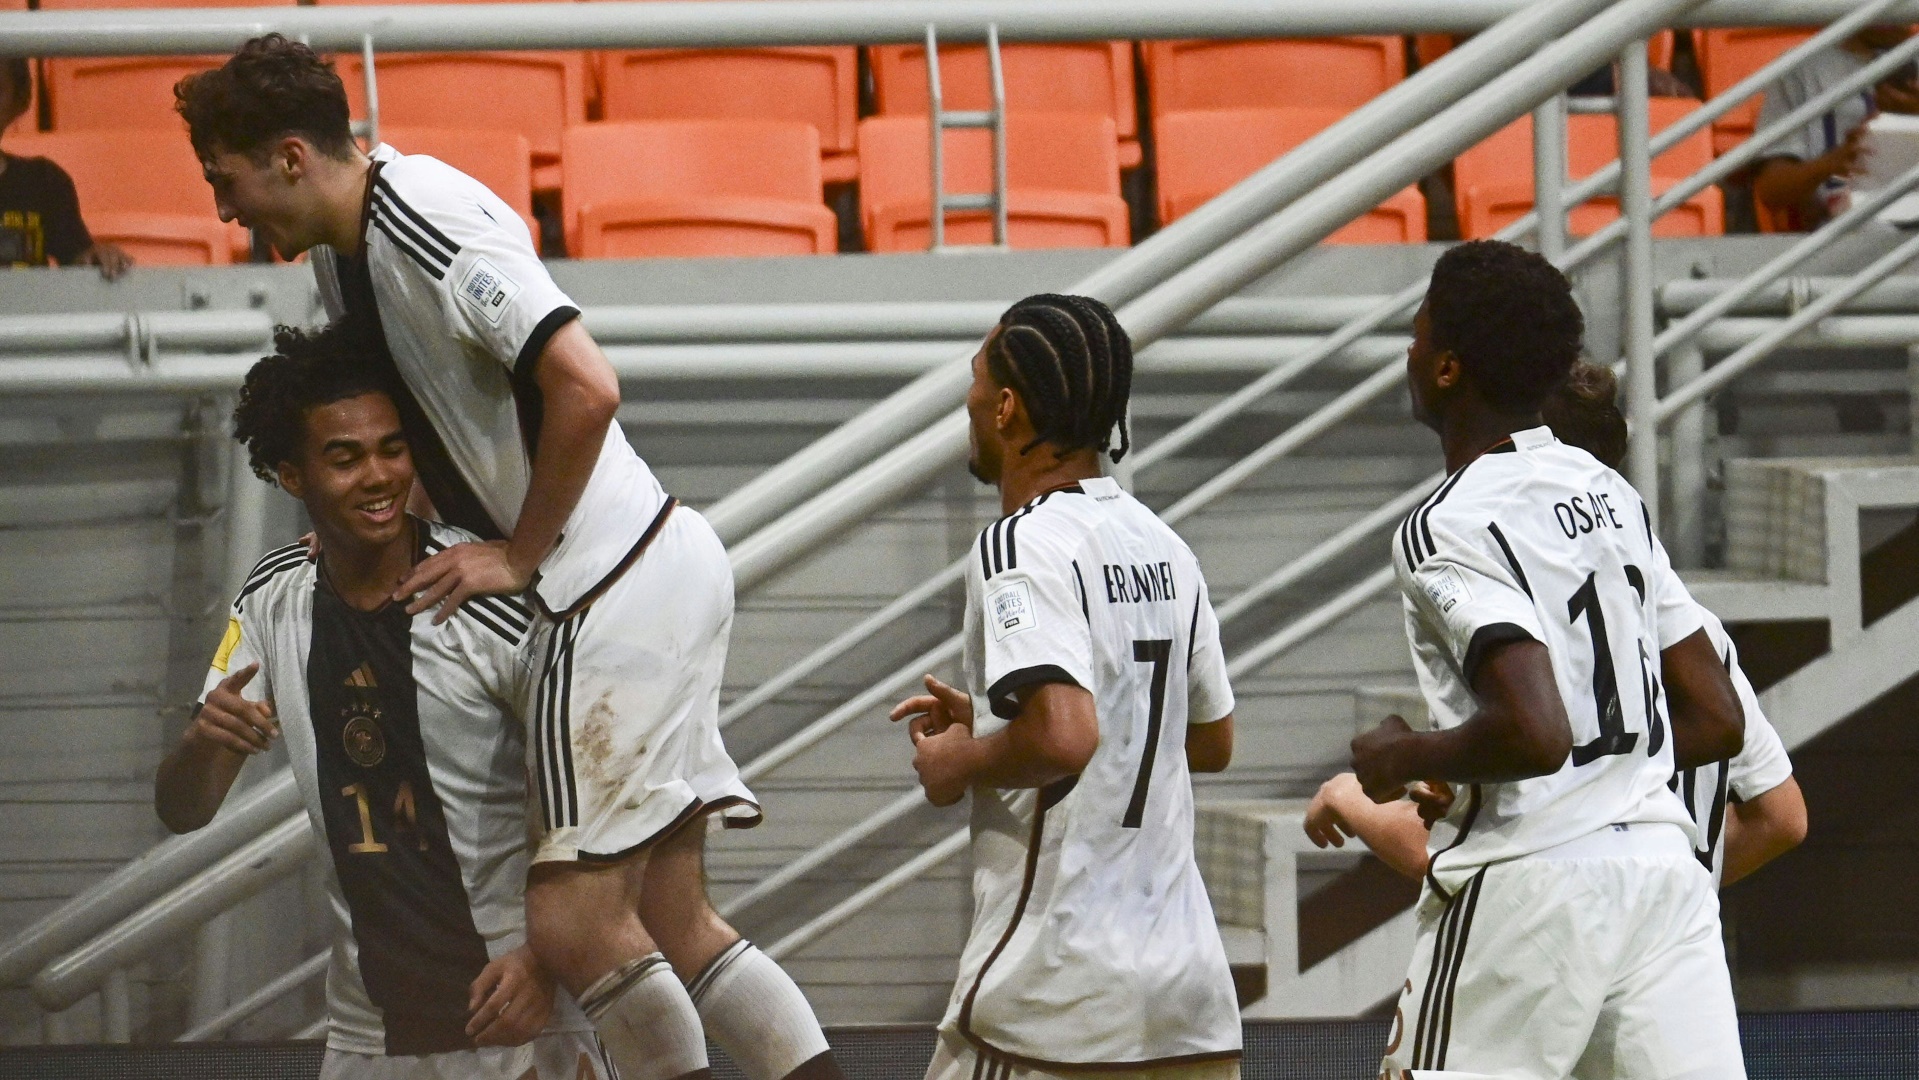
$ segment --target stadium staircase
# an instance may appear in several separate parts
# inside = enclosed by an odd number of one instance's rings
[[[1354,730],[1405,698],[1406,646],[1383,560],[1389,530],[1437,481],[1433,439],[1405,416],[1398,353],[1436,246],[1330,249],[1313,243],[1689,7],[1688,0],[1561,0],[1530,6],[1314,142],[1133,251],[557,266],[624,378],[628,432],[674,491],[714,516],[743,581],[725,704],[726,737],[769,811],[762,829],[713,837],[708,868],[721,909],[793,970],[828,1023],[926,1022],[943,1007],[970,910],[960,811],[927,808],[912,789],[906,739],[883,716],[924,670],[952,677],[959,610],[951,567],[998,508],[959,468],[956,366],[1006,302],[1040,288],[1109,287],[1142,348],[1134,418],[1137,450],[1120,475],[1187,535],[1208,572],[1239,694],[1240,746],[1229,773],[1201,779],[1201,851],[1251,1016],[1358,1015],[1387,995],[1404,970],[1408,894],[1372,861],[1306,850],[1298,801],[1341,765]],[[0,534],[4,730],[36,753],[9,759],[8,800],[48,804],[4,858],[34,874],[9,898],[0,967],[6,1039],[279,1037],[313,1030],[324,935],[314,894],[320,867],[287,783],[263,761],[238,805],[203,835],[153,846],[145,783],[198,685],[234,569],[299,530],[289,503],[248,478],[223,443],[222,399],[273,321],[311,322],[314,298],[298,267],[139,275],[121,292],[68,272],[0,294],[0,434],[9,444]],[[1665,471],[1634,472],[1664,504],[1670,542],[1697,585],[1729,621],[1825,622],[1830,650],[1768,690],[1767,707],[1791,746],[1810,740],[1919,668],[1909,642],[1919,602],[1860,599],[1860,555],[1899,510],[1919,505],[1908,347],[1919,340],[1919,281],[1894,275],[1919,248],[1871,225],[1872,204],[1812,236],[1650,242],[1648,205],[1670,209],[1741,166],[1738,150],[1651,201],[1640,127],[1640,171],[1614,169],[1562,191],[1565,206],[1620,184],[1623,220],[1576,242],[1549,226],[1536,242],[1577,273],[1596,358],[1667,356],[1665,388],[1633,382],[1635,417],[1667,427]],[[1875,0],[1828,31],[1841,37],[1891,2]],[[1184,274],[1142,272],[1185,251]],[[74,746],[118,748],[110,760],[77,756]],[[81,828],[50,819],[95,813]]]

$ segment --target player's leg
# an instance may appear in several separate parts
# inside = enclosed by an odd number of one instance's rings
[[[1743,1056],[1738,1035],[1736,1011],[1721,935],[1718,904],[1709,873],[1692,858],[1612,860],[1627,878],[1619,886],[1637,916],[1625,963],[1600,1016],[1590,1046],[1572,1075],[1588,1080],[1744,1080]]]
[[[725,1049],[750,1080],[836,1080],[841,1076],[816,1017],[798,986],[774,960],[745,940],[714,911],[707,895],[704,871],[705,821],[680,828],[655,846],[641,894],[641,919],[689,988],[709,1037]],[[679,646],[685,665],[680,697],[686,711],[674,724],[680,772],[706,806],[746,813],[745,823],[757,822],[757,810],[719,736],[718,714],[733,608],[731,569],[722,545],[705,520],[692,511],[677,511],[664,534],[661,565],[649,570],[670,570],[680,587],[703,582],[706,590],[685,596],[682,609],[702,612],[709,621],[681,620]]]
[[[705,889],[703,858],[706,832],[704,822],[695,822],[654,847],[640,901],[641,919],[687,986],[708,1035],[722,1047],[750,1080],[834,1080],[841,1076],[814,1012],[796,984],[777,963],[744,938],[713,911]]]
[[[1428,887],[1419,904],[1414,954],[1389,1036],[1380,1076],[1396,1079],[1410,1074],[1421,1080],[1562,1080],[1581,1055],[1603,1000],[1610,968],[1589,944],[1577,882],[1568,882],[1564,863],[1521,860],[1485,868],[1446,898]]]
[[[600,1034],[608,1055],[624,1080],[663,1080],[709,1076],[705,1037],[691,999],[638,918],[638,900],[648,857],[644,850],[616,863],[544,861],[531,868],[526,895],[528,940],[543,965],[577,1000]]]

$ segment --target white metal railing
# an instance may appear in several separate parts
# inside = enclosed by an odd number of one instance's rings
[[[1563,211],[1620,183],[1618,164],[1574,185],[1554,174],[1552,91],[1565,71],[1581,73],[1658,26],[1694,20],[1767,23],[1839,20],[1813,40],[1649,140],[1644,126],[1643,80],[1630,77],[1643,50],[1628,46],[1619,102],[1623,151],[1636,168],[1627,168],[1620,221],[1561,253],[1560,264],[1575,268],[1624,239],[1642,245],[1652,219],[1752,161],[1769,143],[1919,53],[1919,39],[1877,61],[1658,199],[1634,187],[1644,181],[1644,162],[1724,113],[1815,51],[1873,20],[1919,13],[1916,0],[1876,0],[1867,6],[1817,0],[1565,0],[1526,6],[1515,0],[1420,6],[1428,19],[1454,19],[1446,28],[1467,29],[1461,10],[1487,20],[1518,12],[1426,72],[1090,278],[1082,290],[1135,301],[1121,309],[1129,328],[1137,325],[1143,344],[1184,324],[1205,323],[1201,313],[1218,305],[1213,319],[1225,319],[1232,303],[1220,300],[1392,191],[1528,109],[1536,109],[1547,145],[1538,164],[1541,213],[1549,217],[1540,229],[1542,246],[1563,244]],[[629,34],[628,44],[693,44],[674,35],[776,34],[765,44],[812,40],[804,36],[825,26],[824,11],[849,4],[781,2],[579,5],[599,9],[582,18],[541,6],[523,18],[541,20],[550,31],[514,39],[509,47],[486,35],[500,33],[495,14],[509,25],[521,16],[505,5],[473,26],[426,25],[430,9],[272,9],[271,20],[279,28],[316,15],[308,35],[322,45],[328,35],[358,24],[354,45],[369,52],[376,32],[385,48],[579,47],[588,34]],[[37,997],[56,1007],[115,980],[181,919],[205,917],[257,888],[262,872],[304,857],[291,830],[294,825],[312,843],[303,820],[288,820],[166,895],[149,883],[120,897],[139,896],[146,906],[117,913],[105,933],[46,967],[35,985]],[[1101,32],[1084,36],[1215,36],[1229,12],[1258,7],[1259,18],[1291,20],[1285,28],[1258,23],[1255,33],[1365,32],[1360,24],[1399,4],[1357,5],[1298,0],[1278,15],[1271,5],[1192,0],[1177,13],[1157,12],[1159,33],[1124,29],[1124,18],[1145,18],[1144,4],[1077,5],[1025,2],[1014,5],[954,0],[941,4],[943,18],[908,17],[917,32],[936,22],[949,39],[966,39],[970,31],[951,22],[1015,6],[1054,19],[1052,24],[992,18],[1024,41],[1079,34],[1088,19],[1107,19]],[[98,18],[66,19],[66,13],[0,15],[0,43],[47,55],[214,50],[217,35],[262,31],[261,12],[114,13],[145,31],[137,42],[125,33],[105,33]],[[1317,364],[1364,343],[1380,328],[1402,321],[1424,284],[1382,301],[1136,455],[1135,472],[1166,459]],[[1784,320],[1770,320],[1727,362],[1656,403],[1658,420],[1668,419],[1867,292],[1919,252],[1910,240],[1857,275],[1826,285],[1819,297]],[[1164,516],[1175,521],[1198,510],[1255,472],[1320,435],[1398,383],[1398,371],[1371,360],[1377,370],[1323,409],[1175,504]],[[1436,478],[1427,479],[1221,606],[1223,620],[1251,610],[1254,605],[1327,566],[1418,502]],[[728,710],[728,721],[766,702],[960,578],[951,568],[816,652]],[[745,773],[758,777],[815,743],[852,716],[869,713],[895,686],[958,655],[956,639],[917,657],[911,664],[747,766]],[[1377,572],[1234,657],[1235,674],[1256,669],[1389,587],[1390,574]],[[804,946],[957,851],[964,843],[962,830],[772,945],[780,956]],[[772,894],[904,816],[917,804],[911,792],[814,850],[728,904],[730,912]],[[1701,303],[1719,307],[1714,317],[1694,319],[1689,335],[1725,325],[1717,320],[1866,217],[1852,214],[1788,251],[1767,268],[1774,278],[1752,276]],[[773,545],[810,548],[809,532],[821,520],[846,522],[870,511],[874,503],[828,493],[808,529],[770,529],[776,536],[747,554],[762,561],[748,564],[747,579],[770,573],[781,557]],[[946,464],[957,434],[949,414],[885,466]],[[150,369],[173,366],[129,320],[98,330],[103,349],[125,346]],[[955,396],[948,373],[915,385],[919,414],[937,421]],[[886,21],[919,4],[860,5],[863,20],[889,13],[860,33],[891,34]],[[301,984],[296,971],[228,1011],[259,1006]],[[211,338],[205,348],[229,346],[247,333],[260,341],[258,319],[243,328],[204,329]],[[1642,335],[1635,356],[1648,357],[1685,346],[1680,337]],[[1652,285],[1648,272],[1630,273],[1650,332]],[[837,460],[798,486],[810,495],[841,470]],[[1541,224],[1538,213],[1512,226],[1506,235],[1519,236]],[[729,23],[733,8],[750,9],[755,25]],[[781,37],[789,16],[812,29]],[[1417,15],[1397,19],[1399,30],[1425,26]],[[857,443],[851,436],[833,444],[834,457]],[[1216,36],[1246,36],[1244,21]],[[619,28],[604,20],[618,13],[627,20]],[[1647,416],[1644,400],[1635,399],[1637,417]],[[745,517],[732,527],[743,532],[753,526]],[[1505,73],[1482,87],[1489,70]]]

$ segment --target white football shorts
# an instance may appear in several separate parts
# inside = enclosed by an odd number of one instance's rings
[[[709,813],[721,813],[730,827],[751,827],[760,821],[760,810],[721,741],[718,726],[719,698],[734,607],[733,574],[723,545],[706,520],[688,507],[673,509],[643,553],[586,608],[556,624],[544,619],[538,650],[539,680],[529,709],[527,753],[537,840],[533,861],[619,861]]]
[[[1095,1076],[1102,1080],[1240,1080],[1240,1061],[1236,1059],[1185,1064],[1154,1065],[1135,1069],[1119,1068],[1103,1065],[1094,1070],[1063,1072],[1038,1069],[993,1054],[983,1054],[970,1043],[957,1036],[941,1032],[935,1053],[929,1065],[925,1080],[1071,1080],[1075,1077]],[[1063,1021],[1062,1032],[1070,1039],[1071,1021]]]
[[[1420,901],[1414,956],[1390,1033],[1380,1075],[1387,1080],[1744,1080],[1745,1072],[1712,879],[1679,826],[1613,826],[1541,854],[1486,866],[1448,899],[1428,885]]]
[[[369,1055],[327,1048],[320,1071],[320,1080],[534,1080],[617,1080],[617,1073],[609,1063],[594,1031],[548,1032],[523,1045],[512,1047],[483,1047],[470,1050],[411,1056]]]

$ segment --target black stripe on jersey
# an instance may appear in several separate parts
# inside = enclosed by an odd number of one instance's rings
[[[561,658],[561,670],[562,676],[557,699],[555,742],[561,767],[560,772],[564,782],[564,802],[559,808],[564,811],[564,825],[576,826],[580,823],[575,773],[571,754],[570,707],[573,685],[574,647],[580,624],[585,617],[582,613],[569,624]]]
[[[545,656],[541,667],[542,677],[535,696],[531,738],[534,757],[534,779],[541,806],[542,823],[548,831],[557,827],[555,823],[548,734],[551,691],[544,674],[552,669],[562,634],[556,633],[549,638]]]
[[[1530,600],[1533,596],[1527,577],[1513,550],[1496,522],[1489,522],[1487,527],[1503,554],[1519,585]]]
[[[1403,521],[1398,531],[1398,536],[1406,565],[1409,572],[1416,570],[1420,562],[1412,543],[1412,532],[1413,514],[1409,514],[1407,518]]]
[[[273,569],[290,555],[307,553],[308,545],[302,541],[290,544],[271,550],[263,555],[249,572],[246,583],[250,583],[261,574]]]
[[[1438,1039],[1434,1062],[1430,1067],[1443,1071],[1446,1067],[1457,984],[1468,944],[1469,936],[1486,870],[1482,868],[1470,881],[1463,895],[1463,914],[1460,919],[1450,972],[1443,993],[1443,1007],[1439,1018]]]
[[[1006,519],[1002,519],[991,526],[992,538],[993,570],[995,574],[1004,571],[1004,549],[1002,543],[1002,531]]]
[[[1649,551],[1653,548],[1655,543],[1649,509],[1642,499],[1641,507],[1642,511],[1642,518],[1644,525]]]
[[[473,601],[469,601],[462,605],[462,611],[483,627],[501,638],[511,645],[520,645],[522,635],[506,628],[487,613],[491,610]]]
[[[1439,884],[1434,869],[1440,857],[1463,844],[1467,839],[1482,805],[1482,797],[1481,786],[1476,783],[1470,785],[1467,812],[1458,834],[1448,846],[1430,858],[1427,876],[1427,882],[1435,894],[1451,901],[1453,894],[1449,893]]]
[[[1076,560],[1071,563],[1073,570],[1076,590],[1083,616],[1090,626],[1090,614],[1086,591],[1080,569]]]
[[[1461,673],[1469,688],[1474,683],[1478,671],[1493,647],[1514,642],[1537,640],[1525,629],[1508,621],[1484,625],[1474,632],[1461,663]]]
[[[1414,1069],[1427,1068],[1434,1040],[1432,1034],[1440,1011],[1435,1005],[1449,965],[1460,907],[1456,897],[1448,899],[1436,933],[1429,970],[1417,1017],[1411,1058]]]
[[[989,706],[994,714],[1003,719],[1011,720],[1018,715],[1019,703],[1016,696],[1018,691],[1030,686],[1053,683],[1075,686],[1082,685],[1070,673],[1056,665],[1046,664],[1023,668],[1006,674],[988,689]]]
[[[1429,521],[1432,510],[1442,503],[1464,476],[1470,467],[1470,463],[1458,471],[1441,486],[1438,490],[1418,511],[1419,535],[1415,541],[1423,541],[1424,551],[1422,558],[1436,554],[1437,549],[1431,533]]]
[[[999,519],[982,532],[980,540],[983,576],[988,579],[1005,570],[1015,569],[1017,565],[1017,552],[1015,534],[1018,521],[1040,507],[1057,491],[1082,492],[1078,484],[1042,493],[1020,509]]]
[[[1197,622],[1202,598],[1199,594],[1199,590],[1195,590],[1195,606],[1189,626],[1189,645],[1187,657],[1187,662],[1190,676],[1191,663],[1196,650],[1196,642]]]
[[[451,256],[426,238],[401,215],[397,213],[391,203],[376,191],[374,205],[376,215],[383,218],[398,231],[406,235],[419,252],[444,269],[451,269]]]
[[[993,575],[987,546],[990,527],[981,531],[978,542],[983,579],[990,579]]]
[[[240,610],[242,603],[253,593],[266,586],[275,577],[307,562],[303,547],[300,553],[284,556],[271,567],[261,572],[249,581],[242,589],[234,604],[235,610]]]
[[[445,274],[444,268],[430,260],[409,244],[389,221],[385,214],[377,210],[372,219],[373,226],[386,235],[395,246],[419,265],[426,273],[437,281],[444,280]]]
[[[468,605],[476,605],[485,609],[489,615],[519,634],[524,634],[529,625],[530,617],[523,609],[502,602],[505,598],[497,596],[479,596],[468,601]]]
[[[375,180],[378,195],[401,212],[434,240],[447,255],[448,261],[462,250],[460,246],[454,243],[425,217],[405,202],[384,176],[376,175]]]
[[[314,592],[311,645],[303,673],[309,697],[323,834],[358,947],[361,979],[384,1024],[384,1052],[398,1057],[472,1049],[466,1004],[469,988],[490,960],[485,939],[478,933],[462,870],[449,838],[447,810],[431,777],[415,669],[411,617],[397,604],[367,614],[353,609],[322,583]]]

